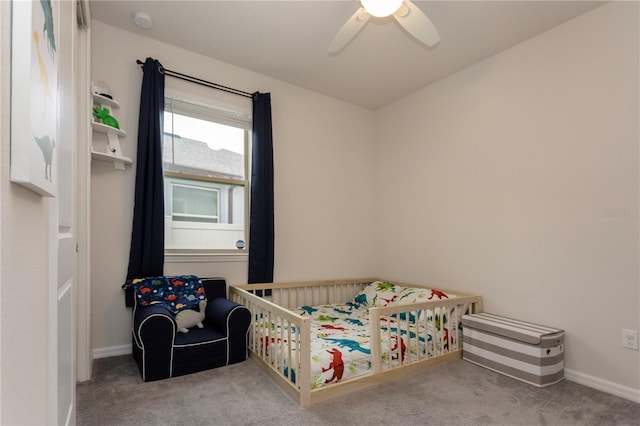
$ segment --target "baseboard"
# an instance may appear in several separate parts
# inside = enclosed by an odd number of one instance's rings
[[[126,345],[114,346],[110,347],[93,349],[92,353],[93,355],[93,359],[106,358],[111,357],[132,354],[132,349],[131,344]]]
[[[566,380],[599,390],[640,404],[640,390],[631,388],[592,376],[569,369],[564,370]]]

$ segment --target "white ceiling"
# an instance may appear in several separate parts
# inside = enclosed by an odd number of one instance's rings
[[[441,43],[431,48],[421,45],[401,28],[392,18],[372,18],[352,42],[336,55],[328,55],[328,48],[336,33],[359,7],[359,2],[354,0],[278,1],[137,1],[91,0],[91,13],[93,19],[165,42],[299,86],[364,107],[375,109],[415,91],[435,81],[558,25],[604,3],[600,1],[413,1],[430,18],[440,33]],[[153,18],[153,27],[147,31],[136,27],[132,21],[135,11],[145,11]],[[170,58],[159,58],[167,68],[185,72],[185,67],[172,63]]]

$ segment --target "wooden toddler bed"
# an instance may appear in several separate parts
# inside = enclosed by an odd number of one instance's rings
[[[371,279],[257,284],[229,286],[230,299],[249,308],[252,318],[248,342],[250,354],[278,385],[304,407],[323,400],[406,375],[439,363],[461,358],[462,342],[461,315],[481,312],[481,297],[469,294],[431,289],[409,284]]]

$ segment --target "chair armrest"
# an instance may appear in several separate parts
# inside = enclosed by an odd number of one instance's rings
[[[161,305],[153,305],[145,306],[135,305],[133,316],[133,333],[134,343],[140,351],[138,362],[144,382],[164,379],[172,376],[173,345],[177,328],[173,314]]]
[[[236,334],[246,335],[250,323],[251,317],[250,311],[244,306],[225,298],[217,298],[209,300],[206,309],[206,319],[221,332],[228,336]]]
[[[133,322],[133,328],[134,336],[141,346],[144,346],[145,340],[163,340],[168,339],[172,345],[177,327],[174,316],[164,307],[160,305],[152,305],[144,306],[136,305],[135,308]]]

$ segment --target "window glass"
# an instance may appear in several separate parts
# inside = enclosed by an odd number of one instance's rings
[[[167,98],[165,102],[163,154],[165,197],[165,251],[170,252],[192,252],[245,251],[248,195],[247,160],[249,137],[250,118],[232,111],[176,99]]]
[[[172,184],[172,214],[173,220],[178,220],[196,222],[201,222],[218,223],[218,200],[219,190],[200,187]]]
[[[234,179],[244,179],[244,135],[246,131],[243,129],[183,115],[177,113],[169,114],[165,113],[165,127],[163,151],[164,166],[166,170],[186,172],[207,176],[213,176],[228,177]]]

